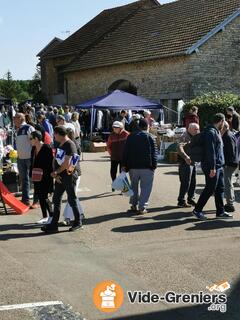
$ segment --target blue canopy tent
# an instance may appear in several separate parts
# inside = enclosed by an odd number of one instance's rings
[[[119,90],[115,90],[115,91],[97,98],[93,99],[77,105],[76,108],[81,109],[91,109],[93,114],[93,110],[102,109],[116,110],[117,111],[122,109],[127,110],[132,110],[155,109],[160,109],[163,107],[160,103],[153,102],[142,97],[138,96]],[[91,135],[93,130],[93,116],[91,118]]]
[[[99,101],[100,101],[109,95],[107,94],[102,96],[101,96],[87,101],[83,103],[76,105],[76,108],[79,109],[91,109],[92,107],[94,108],[96,103]]]

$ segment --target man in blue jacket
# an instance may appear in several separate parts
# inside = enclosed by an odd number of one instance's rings
[[[41,113],[37,115],[37,121],[41,126],[44,130],[45,131],[51,136],[52,139],[54,134],[54,133],[52,124],[50,123],[48,119],[47,120],[45,114]]]
[[[224,174],[223,167],[225,163],[224,157],[223,144],[221,133],[224,126],[225,118],[223,114],[220,113],[215,115],[213,121],[213,125],[208,126],[205,130],[203,134],[203,157],[201,165],[205,176],[206,185],[193,211],[193,215],[202,220],[206,219],[202,211],[211,196],[214,194],[215,198],[216,210],[216,218],[232,218],[232,215],[225,212],[224,207],[224,192],[225,188],[224,183]]]
[[[131,181],[134,194],[132,198],[130,199],[131,209],[133,212],[137,212],[137,206],[139,210],[138,213],[143,214],[147,213],[147,208],[149,199],[152,189],[154,176],[154,172],[157,167],[157,149],[156,144],[152,136],[148,132],[148,122],[144,119],[138,120],[138,125],[139,131],[135,131],[130,135],[128,136],[125,147],[123,157],[123,171],[129,171]],[[141,189],[139,196],[139,184]]]

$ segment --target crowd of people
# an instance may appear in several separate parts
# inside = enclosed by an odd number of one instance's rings
[[[22,189],[22,202],[34,209],[40,206],[43,218],[38,222],[43,224],[42,231],[49,233],[57,233],[63,194],[67,192],[68,202],[64,211],[64,225],[70,225],[69,231],[75,231],[81,229],[85,217],[83,208],[77,196],[77,190],[80,184],[81,172],[80,160],[81,150],[81,116],[79,112],[72,110],[67,106],[63,108],[55,108],[39,105],[37,110],[30,105],[26,105],[20,110],[15,111],[12,118],[16,131],[14,143],[18,153],[17,163]],[[215,195],[216,211],[216,217],[223,219],[233,217],[231,213],[235,211],[234,203],[235,199],[234,195],[233,178],[239,166],[239,133],[240,117],[232,107],[227,108],[226,115],[220,113],[215,115],[212,124],[200,132],[198,111],[197,107],[193,107],[189,114],[184,119],[185,131],[178,146],[180,187],[177,206],[183,208],[193,207],[193,214],[197,219],[206,220],[203,210],[210,197]],[[149,128],[156,122],[150,111],[146,111],[132,114],[130,119],[128,111],[122,110],[115,118],[112,124],[112,130],[107,141],[107,148],[110,155],[111,164],[110,173],[113,182],[119,173],[128,172],[130,177],[133,195],[130,199],[130,211],[139,214],[146,214],[149,200],[152,191],[154,176],[158,160],[158,150],[155,139],[149,132]],[[197,202],[195,196],[198,163],[201,163],[202,170],[205,176],[205,186]],[[33,203],[30,203],[30,196],[31,180],[34,187]],[[227,200],[224,205],[224,196]],[[51,202],[49,196],[53,195]]]
[[[181,142],[178,149],[180,157],[179,171],[180,183],[180,188],[178,200],[178,206],[184,208],[194,206],[193,215],[202,220],[206,219],[203,210],[210,197],[214,194],[216,209],[216,218],[224,218],[228,219],[234,217],[231,213],[235,212],[235,201],[233,179],[239,168],[239,143],[240,117],[233,107],[228,108],[225,115],[220,113],[215,115],[213,119],[212,124],[207,127],[200,133],[199,122],[199,118],[197,115],[197,108],[193,107],[194,119],[190,116],[192,122],[188,122],[186,131],[181,138]],[[205,186],[197,202],[195,200],[196,178],[196,166],[200,161],[202,169],[205,176]],[[224,198],[227,200],[224,205]]]
[[[22,196],[21,201],[32,209],[41,208],[42,214],[42,219],[37,222],[43,224],[42,231],[49,233],[58,232],[58,221],[60,216],[63,193],[67,192],[68,202],[64,210],[64,225],[71,225],[70,231],[81,229],[83,219],[85,218],[83,208],[77,196],[77,188],[79,187],[81,174],[80,160],[81,150],[81,112],[73,110],[67,106],[55,108],[47,107],[42,104],[34,107],[29,104],[27,104],[17,109],[11,109],[12,113],[8,116],[13,121],[15,132],[15,137],[12,142],[18,153],[17,165],[21,184]],[[135,132],[141,127],[141,121],[144,120],[144,130],[146,131],[149,124],[151,125],[154,121],[151,117],[151,113],[147,111],[137,114],[133,114],[131,120],[127,111],[123,110],[118,114],[116,114],[112,125],[113,131],[108,140],[108,149],[111,154],[111,176],[113,181],[117,176],[117,170],[120,165],[120,172],[130,166],[125,163],[123,168],[122,156],[125,146],[126,139],[129,135],[129,132]],[[33,202],[31,203],[30,199],[31,183],[34,185]],[[135,178],[135,186],[137,181],[136,174],[132,170],[136,168],[131,168],[131,176]],[[146,199],[142,205],[142,211],[147,201],[149,196],[145,197]],[[151,137],[146,141],[154,142]],[[136,206],[134,199],[132,207]],[[138,144],[142,144],[141,137]],[[132,157],[127,156],[126,161]],[[52,201],[49,200],[52,195]],[[147,160],[143,158],[143,162]],[[3,122],[3,127],[6,127]]]
[[[225,115],[220,113],[215,115],[211,124],[200,133],[200,120],[198,114],[198,108],[194,106],[186,116],[183,121],[187,131],[181,136],[178,148],[179,160],[179,171],[180,187],[177,206],[181,208],[194,208],[192,212],[197,219],[206,220],[203,210],[208,201],[211,196],[215,195],[216,213],[216,218],[228,219],[233,217],[231,213],[235,211],[234,203],[235,201],[233,179],[239,168],[240,142],[239,138],[240,124],[240,117],[233,107],[229,107]],[[110,136],[108,142],[108,148],[111,158],[111,176],[113,181],[116,177],[118,165],[120,171],[125,171],[129,172],[132,187],[134,194],[130,200],[131,206],[130,210],[142,214],[146,213],[149,199],[152,189],[154,172],[157,167],[157,159],[158,151],[154,140],[148,129],[151,124],[151,117],[147,112],[144,118],[140,116],[135,118],[130,125],[130,134],[125,130],[124,123],[116,121],[113,125],[113,131]],[[198,200],[195,199],[197,168],[199,163],[205,176],[205,186]],[[224,204],[224,198],[226,198],[226,204]]]

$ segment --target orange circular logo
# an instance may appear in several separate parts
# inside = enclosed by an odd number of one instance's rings
[[[104,281],[98,284],[95,288],[93,292],[93,300],[96,307],[102,312],[110,313],[112,312],[116,312],[122,305],[124,298],[124,292],[122,288],[119,284],[114,281],[108,280],[109,281]]]

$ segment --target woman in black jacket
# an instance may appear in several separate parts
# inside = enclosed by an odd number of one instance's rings
[[[31,135],[32,152],[31,159],[31,173],[33,173],[34,168],[42,169],[42,176],[41,181],[34,182],[34,192],[37,196],[39,200],[43,216],[43,219],[37,222],[41,224],[48,222],[48,213],[50,218],[52,215],[52,210],[50,201],[48,199],[48,195],[53,192],[53,178],[51,177],[51,173],[53,170],[52,166],[53,162],[53,152],[50,146],[43,143],[42,140],[42,134],[38,131],[34,131]]]

